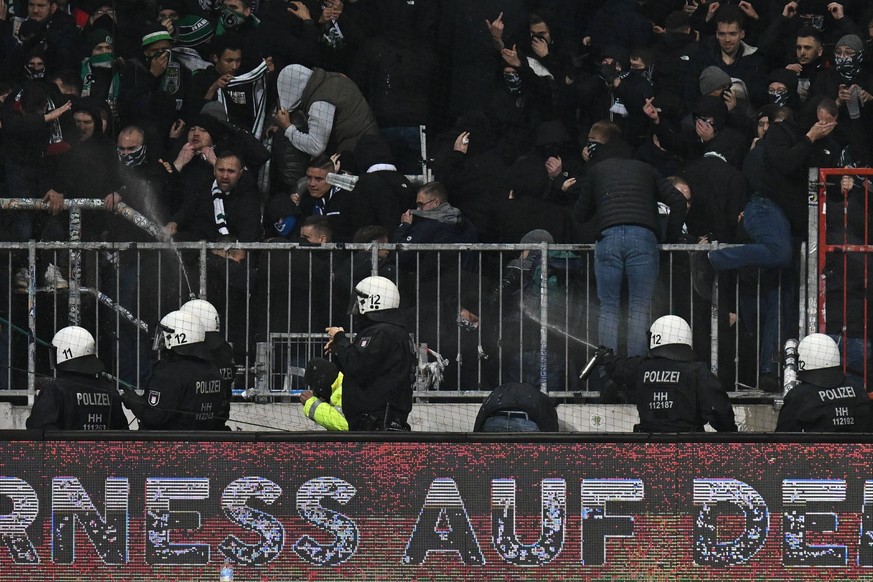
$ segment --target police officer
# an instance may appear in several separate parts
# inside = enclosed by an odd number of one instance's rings
[[[233,348],[224,338],[221,332],[220,319],[217,309],[209,302],[198,298],[187,302],[180,307],[180,311],[191,314],[200,319],[205,329],[205,343],[211,354],[213,362],[218,369],[221,377],[222,394],[223,400],[214,417],[216,430],[231,430],[225,425],[229,417],[236,371]]]
[[[356,300],[353,306],[353,313],[356,317],[355,327],[357,331],[354,342],[350,343],[341,327],[326,328],[330,340],[324,348],[336,355],[339,367],[344,374],[343,407],[350,430],[411,430],[406,420],[412,407],[412,400],[415,363],[414,346],[399,314],[400,294],[395,284],[385,277],[371,276],[360,281],[355,288]]]
[[[797,378],[799,383],[786,394],[777,422],[776,431],[785,432],[870,432],[873,428],[871,420],[871,403],[866,391],[858,382],[847,379],[840,364],[840,354],[836,342],[826,334],[814,333],[803,338],[798,346]]]
[[[70,326],[57,331],[51,342],[55,352],[53,360],[56,378],[40,390],[26,423],[27,429],[86,430],[126,430],[128,426],[117,391],[112,385],[97,377],[105,368],[95,354],[95,340],[87,330],[77,326]]]
[[[307,364],[304,374],[304,381],[309,389],[302,392],[299,397],[303,410],[304,415],[326,429],[334,431],[348,431],[348,423],[343,413],[342,407],[343,375],[331,361],[323,358],[312,358]]]
[[[692,349],[692,334],[689,324],[681,317],[670,315],[658,318],[650,327],[649,356],[625,359],[607,357],[605,364],[607,372],[617,384],[629,390],[632,400],[636,403],[641,423],[634,428],[639,432],[703,432],[706,422],[719,431],[737,431],[732,407],[725,390],[718,379],[704,363],[696,361],[696,356]]]
[[[495,388],[480,408],[474,426],[474,432],[558,432],[559,428],[556,407],[547,395],[530,384],[520,383],[506,383]]]
[[[221,408],[224,399],[219,371],[212,361],[210,352],[205,342],[205,328],[197,317],[181,311],[175,311],[168,314],[161,320],[157,340],[163,349],[160,360],[155,366],[145,389],[145,401],[134,411],[140,421],[140,428],[146,430],[213,430],[215,426],[215,416]]]

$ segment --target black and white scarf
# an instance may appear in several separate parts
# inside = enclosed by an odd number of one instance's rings
[[[266,114],[266,76],[269,70],[265,61],[258,66],[244,74],[236,76],[228,82],[226,86],[218,91],[217,100],[224,105],[231,122],[236,124],[253,134],[259,140],[262,136]]]
[[[218,232],[222,235],[229,235],[230,232],[227,226],[224,203],[225,198],[230,194],[222,191],[218,186],[217,181],[213,181],[212,188],[212,197],[213,203],[214,219]]]

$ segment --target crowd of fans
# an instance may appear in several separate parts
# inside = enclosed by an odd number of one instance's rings
[[[119,201],[134,207],[177,240],[235,241],[513,243],[540,228],[556,243],[594,242],[602,237],[598,217],[572,212],[592,167],[608,156],[647,162],[683,194],[688,210],[681,230],[660,228],[660,242],[752,243],[740,251],[708,257],[717,270],[758,267],[792,269],[793,247],[807,232],[806,167],[867,167],[871,161],[873,58],[873,13],[863,1],[549,0],[469,2],[458,0],[162,0],[142,2],[127,0],[0,0],[0,83],[3,180],[0,197],[43,199],[47,212],[3,212],[1,231],[15,241],[65,239],[64,198],[97,198],[111,211]],[[147,240],[108,213],[85,220],[84,240]],[[433,183],[415,186],[403,174],[420,174],[420,125],[426,126]],[[776,332],[772,326],[763,332],[761,373],[771,373]],[[64,286],[65,266],[40,258],[46,285]],[[345,187],[328,182],[328,174],[349,173],[359,178]],[[847,180],[839,189],[847,205],[862,182]],[[438,270],[409,256],[410,268]],[[26,286],[29,274],[22,269],[15,280]],[[765,302],[791,305],[772,293]]]

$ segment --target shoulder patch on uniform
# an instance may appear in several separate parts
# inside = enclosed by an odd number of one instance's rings
[[[148,404],[151,406],[157,406],[160,400],[161,394],[159,391],[154,390],[150,390],[148,394]]]
[[[363,349],[366,348],[371,341],[373,337],[362,337],[359,342],[359,347]]]

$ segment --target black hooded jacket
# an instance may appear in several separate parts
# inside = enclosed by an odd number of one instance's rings
[[[360,227],[371,225],[380,225],[390,232],[396,227],[402,214],[408,209],[414,206],[416,192],[405,176],[396,170],[382,169],[368,173],[367,170],[377,164],[394,164],[389,144],[379,135],[365,135],[359,140],[354,151],[354,161],[360,175],[350,198],[350,208],[345,212],[341,227],[334,235],[334,240],[351,241],[354,233]]]

